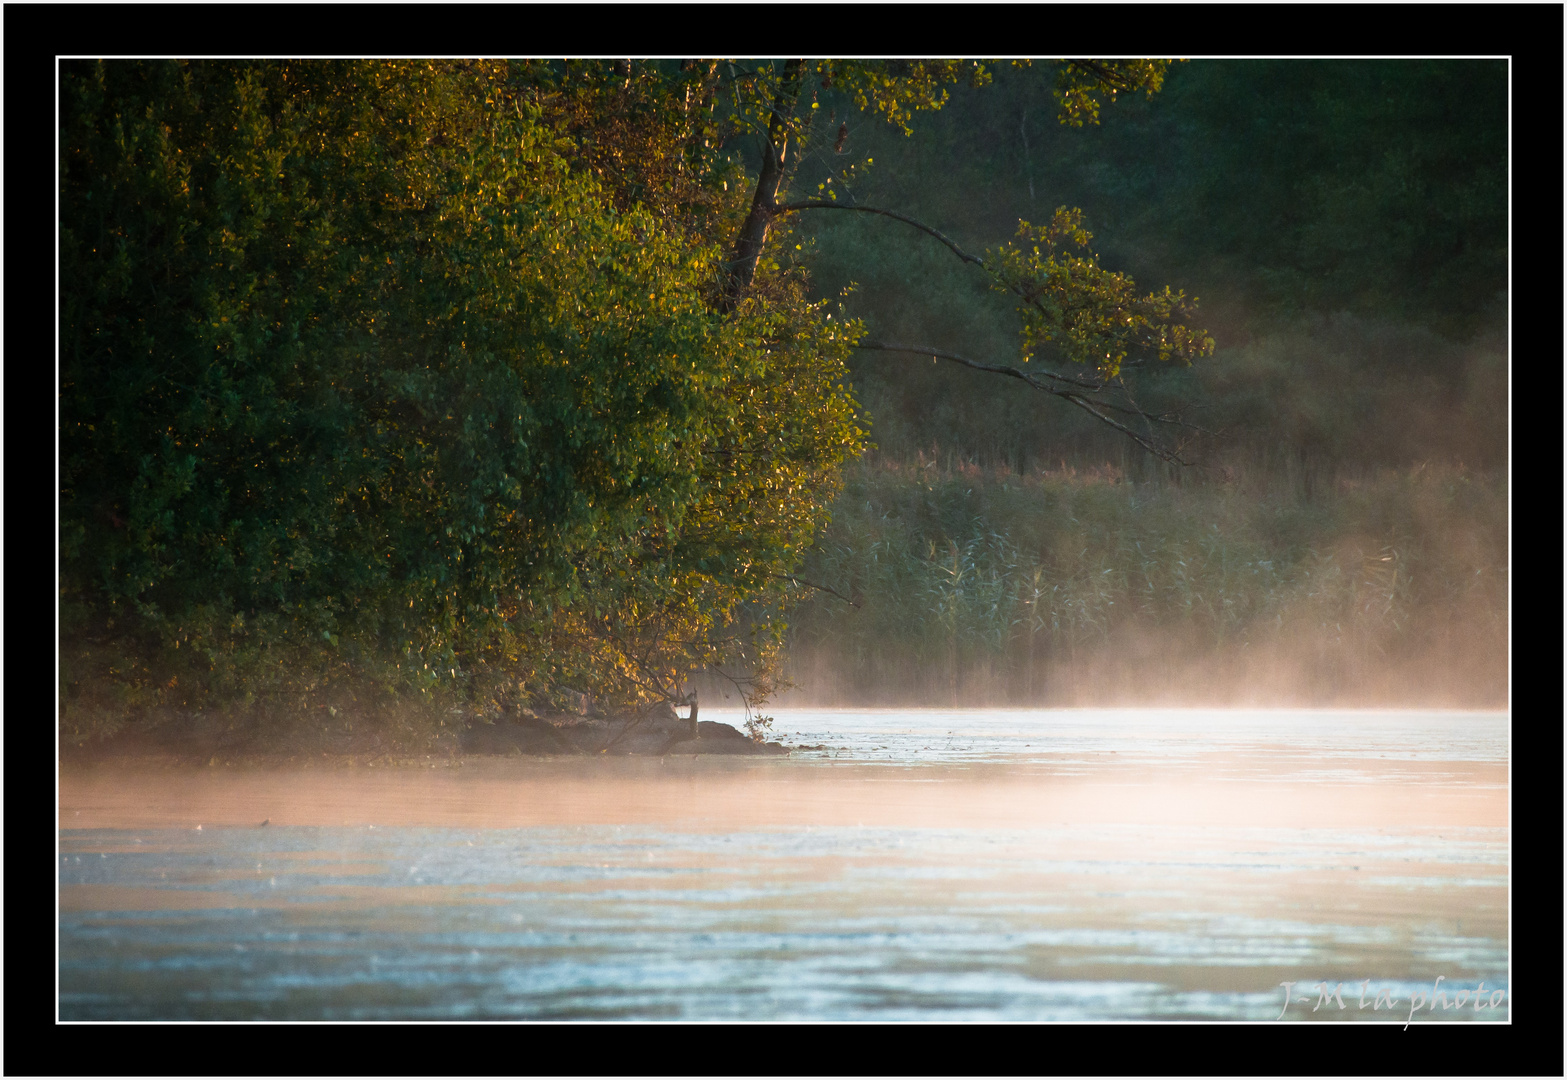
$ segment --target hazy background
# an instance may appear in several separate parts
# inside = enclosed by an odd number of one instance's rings
[[[955,89],[945,109],[917,117],[911,139],[818,90],[822,122],[849,125],[842,156],[827,148],[802,163],[800,192],[867,156],[874,160],[838,197],[906,212],[978,252],[1063,205],[1083,207],[1105,266],[1132,273],[1145,291],[1169,285],[1202,298],[1199,322],[1218,340],[1217,355],[1191,369],[1157,373],[1134,384],[1144,407],[1194,402],[1189,416],[1214,433],[1189,446],[1196,468],[1167,467],[1071,406],[1005,379],[898,353],[858,352],[852,374],[877,447],[852,473],[804,576],[855,599],[858,609],[824,593],[795,615],[790,640],[795,702],[976,704],[1225,703],[1499,705],[1506,703],[1507,491],[1507,71],[1500,61],[1195,61],[1173,65],[1162,94],[1107,105],[1098,128],[1068,129],[1057,122],[1048,69],[998,67],[993,86]],[[989,362],[1015,362],[1018,326],[1004,299],[937,243],[887,218],[834,212],[796,215],[794,240],[810,258],[815,289],[866,322],[871,338],[934,346]]]

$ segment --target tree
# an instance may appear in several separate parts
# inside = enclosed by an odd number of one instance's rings
[[[984,82],[985,68],[956,62],[735,64],[685,63],[67,63],[61,82],[61,454],[62,671],[68,727],[166,709],[248,700],[317,724],[355,701],[462,700],[479,710],[590,694],[623,709],[673,699],[696,667],[728,673],[755,698],[766,694],[787,603],[807,587],[796,572],[836,489],[839,466],[864,445],[843,373],[850,347],[887,348],[807,297],[804,269],[768,257],[789,217],[810,210],[851,209],[890,217],[932,235],[1018,300],[1025,327],[1024,366],[994,365],[915,348],[1016,378],[1081,406],[1160,454],[1174,451],[1116,419],[1100,400],[1130,365],[1200,356],[1212,343],[1181,325],[1181,294],[1137,295],[1130,280],[1100,268],[1073,211],[1020,230],[1020,245],[975,257],[911,217],[823,197],[789,200],[790,146],[824,136],[802,97],[808,85],[835,86],[895,124],[940,103],[956,78]],[[1058,88],[1067,122],[1092,120],[1101,95],[1159,87],[1160,63],[1067,63]],[[1065,376],[1026,365],[1043,348],[1093,368]],[[763,145],[754,180],[735,145],[750,136]]]
[[[803,85],[810,78],[824,88],[840,86],[861,110],[876,112],[906,131],[912,110],[939,109],[947,99],[946,85],[966,76],[973,85],[984,85],[991,77],[983,65],[955,61],[861,62],[790,60],[775,77],[753,200],[733,247],[726,294],[731,303],[752,284],[772,223],[807,210],[845,210],[878,215],[918,229],[947,247],[957,258],[989,275],[995,288],[1014,297],[1022,323],[1022,367],[977,361],[940,348],[858,339],[857,348],[925,355],[1015,379],[1073,404],[1163,459],[1184,464],[1179,447],[1153,434],[1153,424],[1185,426],[1177,414],[1151,415],[1138,407],[1121,375],[1124,364],[1187,362],[1212,352],[1213,340],[1175,320],[1188,318],[1196,308],[1178,291],[1139,295],[1129,276],[1104,270],[1091,250],[1081,211],[1060,207],[1043,228],[1019,221],[1018,243],[998,249],[986,259],[965,251],[938,230],[896,211],[839,200],[829,181],[820,186],[825,198],[780,201],[790,140],[810,140],[817,101],[803,118],[795,116]],[[1080,126],[1098,121],[1101,99],[1142,90],[1151,95],[1161,89],[1167,61],[1066,61],[1058,69],[1055,92],[1063,125]],[[1064,375],[1027,364],[1042,350],[1092,370],[1083,375]],[[1118,412],[1143,423],[1141,433],[1110,414]],[[846,127],[835,135],[840,150]]]

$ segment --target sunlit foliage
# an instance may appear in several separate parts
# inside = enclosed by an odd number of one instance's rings
[[[1161,91],[1169,60],[1069,60],[1057,67],[1054,96],[1060,110],[1060,123],[1074,127],[1098,123],[1101,98],[1114,102],[1119,93],[1141,91],[1150,96]]]
[[[815,73],[822,88],[834,88],[847,95],[859,110],[881,117],[907,134],[912,133],[909,124],[914,112],[939,110],[949,99],[948,86],[961,82],[975,88],[988,85],[992,77],[985,64],[973,61],[947,60],[842,61],[825,60],[818,62]]]
[[[1057,346],[1069,360],[1095,366],[1103,376],[1114,378],[1132,350],[1156,356],[1159,361],[1188,363],[1213,351],[1214,341],[1203,333],[1171,321],[1194,310],[1182,294],[1165,288],[1161,293],[1138,296],[1130,276],[1104,269],[1088,246],[1092,235],[1083,227],[1081,211],[1060,207],[1048,226],[1038,227],[1020,221],[1017,246],[1003,246],[994,254],[995,287],[1022,299],[1024,361],[1048,343]]]
[[[754,701],[769,692],[787,608],[807,586],[794,573],[826,520],[842,466],[866,441],[845,383],[847,357],[864,329],[811,300],[803,260],[781,256],[799,203],[787,203],[802,153],[845,145],[847,126],[823,122],[817,96],[829,92],[906,133],[915,113],[940,109],[954,85],[986,86],[991,69],[974,61],[71,62],[62,67],[60,145],[62,686],[70,719],[247,702],[311,723],[346,708],[409,701],[489,713],[507,704],[633,707],[674,699],[697,668],[735,679]],[[1131,348],[1186,362],[1212,345],[1173,321],[1187,310],[1180,294],[1135,295],[1130,279],[1099,269],[1074,212],[978,264],[1021,302],[1026,356],[1046,341],[1113,377]],[[1164,62],[1068,61],[1060,71],[1062,120],[1093,123],[1101,97],[1160,87]]]
[[[840,384],[847,334],[787,280],[723,318],[709,304],[723,252],[712,236],[575,166],[582,148],[494,63],[128,63],[68,64],[62,87],[61,531],[67,698],[112,686],[120,706],[193,706],[260,697],[277,710],[324,717],[355,696],[447,695],[480,703],[571,689],[631,704],[667,697],[695,663],[754,667],[777,635],[769,625],[835,488],[837,466],[861,444],[850,400]]]

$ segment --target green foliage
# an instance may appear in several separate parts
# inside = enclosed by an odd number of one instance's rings
[[[1155,355],[1160,362],[1187,362],[1213,352],[1214,340],[1169,319],[1192,311],[1181,293],[1164,292],[1139,297],[1129,276],[1105,270],[1088,247],[1091,235],[1082,225],[1082,211],[1059,207],[1049,225],[1041,228],[1020,221],[1017,238],[1024,248],[1003,247],[993,255],[995,288],[1021,297],[1023,359],[1026,363],[1046,343],[1055,343],[1070,361],[1093,364],[1106,379],[1118,376],[1131,348]],[[1074,246],[1085,254],[1073,254]]]
[[[950,100],[947,85],[962,82],[975,89],[988,85],[993,77],[985,65],[978,62],[955,60],[917,60],[863,61],[826,60],[816,63],[814,72],[822,89],[834,89],[846,95],[860,111],[876,115],[898,128],[906,135],[911,134],[910,122],[914,112],[938,110]]]
[[[333,694],[477,701],[570,687],[629,704],[668,695],[689,669],[703,663],[764,664],[789,581],[861,436],[841,380],[848,331],[786,279],[726,317],[712,309],[721,245],[701,230],[611,190],[581,166],[564,120],[515,87],[506,64],[130,63],[66,64],[62,88],[62,584],[79,684],[117,684],[141,706],[202,706],[269,695],[279,710],[326,719]]]
[[[1056,72],[1054,98],[1059,108],[1061,124],[1072,128],[1098,123],[1101,97],[1106,97],[1113,103],[1119,93],[1142,90],[1150,97],[1162,89],[1169,61],[1144,59],[1112,61],[1072,60],[1061,63]]]

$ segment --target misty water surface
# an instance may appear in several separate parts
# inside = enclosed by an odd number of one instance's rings
[[[59,1013],[62,1019],[294,1019],[1009,1020],[1223,1019],[1406,1022],[1417,993],[1426,1000],[1413,1023],[1507,1019],[1508,955],[1508,719],[1506,714],[1126,711],[790,711],[778,713],[774,736],[813,747],[787,758],[475,759],[411,769],[314,767],[288,771],[69,769],[61,773]],[[1317,987],[1342,987],[1343,1010]],[[1284,1006],[1284,981],[1303,999]]]

